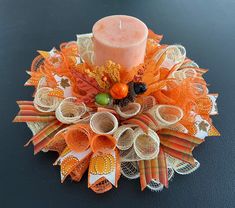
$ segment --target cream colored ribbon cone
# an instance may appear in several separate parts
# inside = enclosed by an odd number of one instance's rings
[[[149,110],[156,105],[156,99],[152,96],[142,96],[141,101],[140,99],[141,105],[141,112],[145,112]]]
[[[95,112],[97,113],[93,114],[90,120],[90,126],[93,131],[97,134],[112,134],[117,130],[118,126],[118,121],[117,119],[112,113],[108,112]]]
[[[61,99],[53,96],[50,96],[49,93],[54,90],[53,89],[48,87],[42,87],[36,90],[38,91],[35,93],[34,104],[35,108],[40,111],[43,112],[50,112],[55,111],[61,101]]]
[[[122,118],[127,119],[136,115],[140,112],[141,108],[141,105],[138,103],[129,103],[128,105],[123,107],[117,106],[116,107],[116,111]]]
[[[183,112],[182,109],[176,106],[170,105],[156,105],[147,112],[152,115],[155,120],[157,121],[158,125],[156,127],[155,131],[161,129],[161,128],[165,128],[171,126],[175,124],[181,120],[183,116]]]
[[[119,127],[115,132],[113,136],[114,136],[114,137],[117,141],[117,145],[118,149],[122,150],[126,150],[130,148],[132,146],[134,138],[133,135],[134,131],[131,127],[130,125],[123,125]]]
[[[133,146],[136,153],[141,159],[146,160],[150,160],[156,157],[158,157],[157,156],[159,152],[160,140],[156,132],[150,129],[149,128],[148,133],[145,133],[142,129],[138,128],[134,131],[134,136]]]
[[[120,158],[121,162],[132,162],[142,160],[149,160],[154,158],[158,156],[159,150],[160,140],[156,132],[150,129],[149,129],[147,133],[142,130],[143,129],[137,128],[136,128],[133,133],[133,137],[131,137],[129,143],[128,141],[128,146],[125,146],[125,142],[121,149],[126,149],[124,150],[120,150]],[[131,145],[131,147],[127,149],[126,148]]]
[[[61,102],[56,110],[56,118],[61,122],[67,124],[71,124],[84,121],[86,120],[86,117],[83,116],[89,111],[84,103],[79,103],[79,104],[75,102],[77,98],[73,97],[69,97],[67,98],[66,98]]]

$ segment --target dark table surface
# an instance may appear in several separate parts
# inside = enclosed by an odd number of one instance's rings
[[[1,138],[0,151],[0,207],[23,207],[27,208],[60,207],[162,207],[192,208],[196,207],[205,208],[211,207],[220,208],[235,207],[235,168],[234,163],[235,151],[235,95],[234,91],[235,87],[235,0],[177,0],[173,1],[159,0],[138,1],[134,0],[102,0],[98,1],[84,0],[72,0],[68,1],[56,0],[0,0],[0,84],[1,88],[0,105],[1,114],[0,129]],[[41,153],[34,158],[32,148],[23,148],[23,144],[32,136],[25,124],[14,124],[10,122],[18,110],[15,100],[31,100],[32,89],[23,87],[24,83],[28,77],[25,72],[30,66],[32,60],[36,55],[36,49],[48,50],[64,41],[74,40],[77,33],[89,33],[93,24],[102,17],[113,14],[124,14],[136,16],[141,19],[156,32],[164,35],[163,43],[180,43],[186,47],[188,56],[197,62],[201,67],[211,69],[206,76],[211,92],[220,92],[218,103],[220,116],[214,118],[214,124],[220,131],[222,136],[218,138],[209,138],[194,151],[194,155],[201,164],[200,169],[191,175],[184,176],[176,175],[168,188],[158,194],[147,190],[141,193],[138,180],[132,181],[122,178],[119,182],[119,187],[103,195],[97,195],[87,188],[87,177],[85,176],[79,184],[73,183],[69,180],[60,185],[59,168],[51,166],[57,155],[51,153]]]

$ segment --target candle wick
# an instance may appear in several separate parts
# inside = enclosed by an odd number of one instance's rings
[[[119,24],[120,31],[122,28],[122,23],[120,19]]]

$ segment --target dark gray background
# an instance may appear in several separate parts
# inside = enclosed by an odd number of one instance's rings
[[[235,130],[234,126],[235,120],[235,98],[234,94],[235,84],[235,0],[150,0],[146,1],[128,0],[123,1],[105,0],[96,1],[86,0],[14,0],[0,0],[0,85],[1,89],[0,104],[0,133],[1,137],[0,150],[0,207],[23,207],[27,208],[60,207],[151,207],[173,207],[177,208],[196,207],[205,208],[209,207],[228,208],[235,207],[235,168],[234,164],[235,150]],[[209,138],[193,152],[201,164],[201,168],[196,172],[190,175],[184,176],[175,175],[174,180],[170,184],[169,189],[159,193],[153,193],[147,190],[141,193],[138,180],[132,181],[121,178],[119,182],[119,188],[102,195],[97,195],[87,188],[87,179],[86,175],[78,185],[67,180],[64,184],[60,184],[59,168],[51,166],[56,157],[54,153],[33,155],[32,148],[23,148],[23,144],[32,136],[25,124],[12,124],[11,121],[18,110],[15,100],[31,99],[32,89],[23,87],[24,83],[28,77],[25,72],[30,66],[32,60],[36,55],[36,49],[48,50],[64,41],[74,40],[77,33],[89,33],[93,24],[102,17],[113,14],[126,14],[135,16],[141,19],[156,32],[164,35],[163,43],[171,44],[176,43],[182,44],[186,47],[188,56],[198,62],[201,67],[211,69],[206,76],[211,92],[219,92],[220,96],[218,101],[220,116],[213,119],[222,136],[218,138]]]

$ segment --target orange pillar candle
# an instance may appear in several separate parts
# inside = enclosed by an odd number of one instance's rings
[[[114,15],[112,16],[108,16],[101,19],[95,23],[92,30],[93,34],[94,52],[95,57],[94,63],[99,66],[105,64],[109,60],[119,64],[128,69],[138,65],[144,61],[145,52],[148,33],[148,28],[143,22],[138,19],[134,17],[123,15]]]

